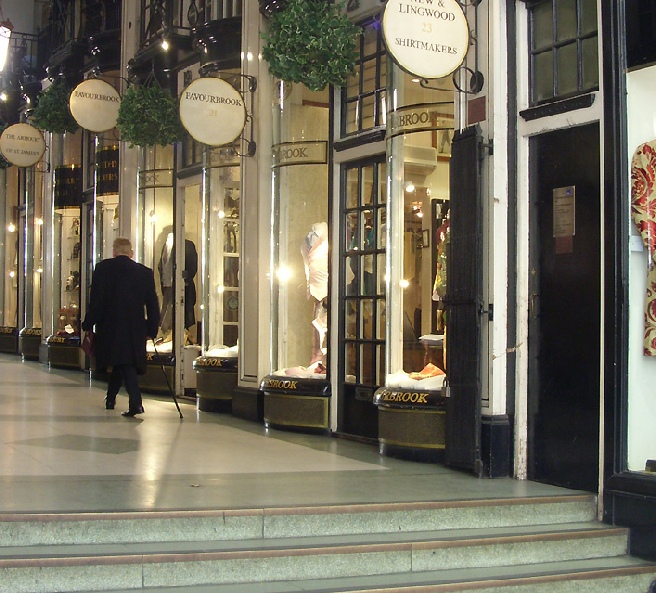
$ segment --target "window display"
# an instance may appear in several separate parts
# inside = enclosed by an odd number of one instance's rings
[[[0,222],[3,234],[0,243],[0,254],[3,264],[3,272],[0,282],[0,289],[2,297],[2,306],[0,310],[0,352],[16,353],[18,343],[18,295],[20,262],[18,261],[19,231],[19,225],[25,222],[23,218],[20,222],[18,218],[18,198],[19,194],[18,167],[6,167],[0,168],[0,189],[4,194],[3,199],[0,203],[4,204],[0,216]]]
[[[274,201],[274,213],[272,227],[274,249],[273,310],[273,354],[274,374],[312,379],[325,379],[328,323],[328,256],[329,250],[327,145],[329,108],[327,91],[311,92],[303,86],[280,83],[274,107],[274,147],[273,151]]]
[[[656,465],[656,448],[653,436],[653,426],[656,421],[656,400],[650,387],[656,378],[656,303],[655,299],[656,267],[656,238],[654,212],[656,197],[653,190],[653,175],[656,171],[656,128],[650,124],[656,114],[653,103],[653,88],[656,83],[656,68],[652,66],[627,72],[628,141],[630,204],[630,223],[628,307],[629,314],[628,361],[627,470],[653,475],[653,469]]]
[[[386,381],[387,386],[440,391],[446,374],[445,353],[449,322],[444,313],[450,235],[449,218],[449,154],[454,122],[454,92],[450,80],[435,80],[428,88],[395,67],[393,73],[394,85],[397,90],[393,110],[388,117],[388,149],[392,155],[390,177],[392,195],[402,197],[395,205],[391,231],[392,236],[403,236],[403,248],[391,253],[391,300],[403,303],[401,319],[390,319],[389,329],[393,342],[399,333],[403,347],[402,353],[390,352],[390,373]],[[396,163],[403,163],[402,169],[395,167]]]
[[[154,270],[156,287],[161,308],[160,328],[156,340],[158,351],[172,353],[173,321],[172,312],[174,223],[173,204],[173,146],[169,145],[164,147],[158,146],[143,150],[143,165],[139,173],[139,204],[137,210],[140,220],[139,228],[141,237],[135,250],[135,259]],[[154,352],[154,347],[151,341],[147,346],[149,352]]]
[[[55,336],[64,337],[79,336],[80,270],[80,246],[81,236],[80,232],[82,187],[82,169],[75,165],[64,165],[57,168],[54,175],[55,195],[53,225],[55,247],[53,257],[54,285],[53,296],[55,300],[53,311],[58,314],[53,325]]]
[[[205,229],[204,234],[206,281],[203,286],[203,312],[204,330],[203,355],[210,357],[237,359],[238,350],[239,271],[240,267],[239,253],[240,237],[240,159],[233,145],[210,149],[207,154],[205,209]]]

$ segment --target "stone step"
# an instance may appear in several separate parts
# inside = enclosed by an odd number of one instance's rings
[[[319,545],[304,538],[287,540],[287,547],[256,546],[234,550],[153,551],[137,553],[93,554],[93,546],[79,545],[65,553],[42,555],[35,549],[23,548],[21,553],[0,559],[0,593],[36,593],[58,591],[94,591],[104,583],[112,583],[112,587],[132,589],[171,586],[213,585],[364,577],[374,575],[409,575],[433,571],[464,570],[502,566],[510,568],[525,565],[563,562],[588,559],[614,559],[626,555],[627,530],[593,525],[573,529],[539,530],[529,533],[506,533],[473,534],[466,538],[440,538],[436,532],[431,540],[419,539],[415,541],[400,534],[398,541],[378,543],[337,543],[326,541]]]
[[[113,575],[105,575],[107,580],[98,580],[91,589],[79,589],[80,581],[70,580],[64,588],[56,588],[57,584],[39,580],[44,586],[15,591],[35,591],[69,593],[131,593],[142,590],[152,593],[292,593],[296,592],[315,593],[471,593],[479,591],[492,593],[647,593],[656,581],[656,566],[625,556],[616,558],[543,563],[513,567],[497,567],[390,574],[315,580],[298,579],[294,581],[264,581],[260,582],[202,585],[157,586],[153,587],[136,583],[116,588],[117,580]]]
[[[596,515],[595,497],[591,495],[566,495],[555,497],[534,497],[506,499],[413,503],[402,503],[281,508],[144,512],[24,514],[0,514],[0,547],[64,544],[205,541],[312,536],[316,534],[337,535],[475,528],[491,528],[511,526],[553,524],[593,521]]]

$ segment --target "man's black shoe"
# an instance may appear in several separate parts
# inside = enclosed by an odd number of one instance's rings
[[[115,401],[108,401],[106,398],[105,400],[105,409],[108,410],[113,410],[115,407]]]
[[[135,410],[128,410],[121,413],[122,416],[128,417],[132,417],[138,414],[144,413],[144,409],[145,408],[141,407]]]

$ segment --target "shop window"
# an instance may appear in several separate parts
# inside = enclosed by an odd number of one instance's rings
[[[342,176],[343,215],[345,220],[341,256],[344,292],[343,296],[342,321],[344,368],[344,380],[348,383],[372,386],[384,385],[386,325],[385,321],[386,277],[385,253],[387,212],[386,207],[386,166],[384,162],[356,163],[343,169]]]
[[[205,178],[204,247],[206,256],[205,267],[207,272],[203,286],[204,353],[208,356],[217,356],[236,355],[238,340],[240,237],[240,208],[241,200],[240,161],[237,144],[208,149],[207,165],[204,171]],[[226,349],[236,349],[231,354]]]
[[[272,301],[272,358],[275,371],[302,378],[325,380],[327,375],[328,309],[329,199],[327,150],[330,115],[328,89],[312,92],[305,85],[281,83],[273,109],[274,138],[273,155],[273,200],[272,233],[273,264]]]
[[[390,237],[400,238],[388,256],[390,292],[389,300],[400,304],[400,309],[390,313],[389,326],[390,342],[403,345],[390,351],[389,357],[392,374],[387,378],[387,386],[398,386],[409,378],[422,381],[429,378],[433,384],[421,383],[423,389],[440,389],[445,373],[444,336],[446,329],[445,303],[450,232],[450,173],[451,143],[454,132],[454,88],[451,78],[437,79],[426,87],[415,77],[395,66],[391,78],[396,98],[388,117],[388,150],[390,154],[390,203],[393,209],[390,218]]]
[[[172,145],[157,146],[143,150],[142,161],[140,168],[137,211],[140,216],[138,224],[139,237],[135,246],[135,259],[154,270],[157,294],[161,307],[160,327],[157,335],[158,351],[170,353],[172,348],[174,313],[173,307],[174,295],[173,253],[174,237],[174,187],[173,172],[174,154]],[[152,341],[146,347],[152,348]]]
[[[359,44],[359,56],[355,70],[348,78],[346,86],[342,90],[341,102],[342,106],[341,127],[341,136],[345,137],[381,127],[385,125],[386,105],[386,93],[385,88],[387,69],[386,54],[383,43],[379,23],[373,22],[364,25]]]
[[[0,311],[0,324],[4,327],[17,327],[18,319],[18,276],[19,264],[18,260],[19,234],[18,206],[19,182],[18,167],[0,168],[0,191],[3,192],[0,211],[2,219],[2,242],[0,246],[0,255],[3,264],[2,268],[3,274],[0,279],[0,289],[2,293],[2,305]]]
[[[656,0],[626,0],[626,53],[628,68],[653,63],[656,59]]]
[[[202,166],[203,153],[203,145],[195,140],[190,135],[186,135],[182,142],[181,159],[181,169],[183,170],[187,169],[198,168]]]
[[[569,97],[598,89],[599,83],[597,18],[596,0],[539,0],[528,5],[529,25],[531,105],[536,105],[545,102]]]

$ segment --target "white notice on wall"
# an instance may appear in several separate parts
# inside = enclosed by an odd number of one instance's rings
[[[575,186],[569,186],[567,187],[557,188],[553,190],[553,237],[570,237],[575,235]]]

